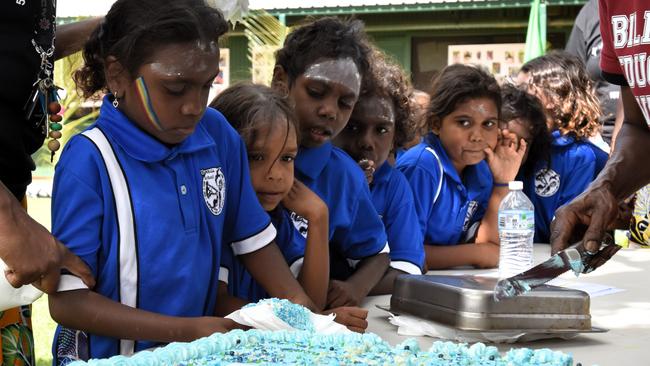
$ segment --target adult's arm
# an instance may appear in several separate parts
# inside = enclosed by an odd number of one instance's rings
[[[90,19],[68,24],[61,25],[57,26],[54,58],[59,59],[70,55],[81,50],[92,32],[102,21],[104,17],[97,17]]]
[[[88,287],[94,287],[94,279],[91,272],[85,264],[56,239],[41,225],[30,217],[20,204],[0,181],[0,257],[5,263],[7,267],[5,274],[8,281],[12,286],[17,287],[32,283],[38,288],[47,293],[56,291],[59,280],[61,268],[65,268],[82,279]]]
[[[617,203],[650,182],[650,164],[646,163],[650,155],[650,130],[640,109],[629,87],[621,87],[621,96],[624,108],[624,122],[618,135],[614,151],[603,170],[586,191],[570,203],[560,208],[556,213],[555,219],[551,225],[551,242],[553,253],[568,246],[580,231],[586,229],[582,241],[586,249],[591,252],[597,251],[607,229],[615,220],[618,214]]]

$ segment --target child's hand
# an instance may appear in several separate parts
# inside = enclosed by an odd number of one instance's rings
[[[194,339],[210,336],[210,335],[218,332],[222,334],[234,329],[246,329],[246,327],[227,318],[204,316],[205,317],[189,318],[194,322],[193,326],[194,330]]]
[[[328,292],[327,297],[327,308],[336,308],[344,306],[359,306],[362,300],[358,297],[357,290],[353,286],[348,283],[344,281],[330,280]]]
[[[328,210],[327,206],[320,197],[303,184],[299,180],[295,179],[292,188],[282,201],[284,207],[307,219],[309,221],[328,215]]]
[[[486,153],[487,160],[495,182],[506,183],[514,180],[519,170],[526,151],[527,145],[524,139],[520,139],[517,143],[518,136],[506,129],[499,131],[500,137],[494,150],[487,148],[483,151]]]
[[[364,333],[368,325],[367,318],[368,310],[357,307],[339,307],[325,311],[325,314],[329,314],[333,313],[336,314],[335,320],[336,322],[346,326],[349,329],[355,332]]]
[[[491,243],[482,243],[478,244],[474,244],[474,257],[473,266],[481,269],[494,268],[498,267],[499,261],[499,246]]]
[[[365,175],[368,184],[371,184],[373,180],[375,171],[374,161],[366,159],[361,159],[358,163]]]

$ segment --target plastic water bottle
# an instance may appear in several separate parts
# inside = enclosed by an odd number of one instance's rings
[[[500,204],[498,214],[498,226],[500,242],[499,275],[502,278],[509,277],[524,271],[531,267],[533,262],[533,241],[535,228],[534,221],[534,209],[533,205],[526,195],[522,192],[523,184],[521,181],[511,181],[508,186],[510,191],[504,198]]]

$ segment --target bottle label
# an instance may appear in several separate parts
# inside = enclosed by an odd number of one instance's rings
[[[534,212],[529,210],[505,210],[498,213],[498,230],[534,230]]]

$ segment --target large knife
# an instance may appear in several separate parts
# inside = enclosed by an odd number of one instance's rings
[[[582,273],[589,273],[609,259],[615,253],[621,248],[620,246],[605,242],[603,248],[595,254],[588,253],[581,244],[575,244],[557,253],[544,262],[512,277],[499,280],[495,287],[493,296],[495,301],[499,301],[503,299],[520,295],[529,291],[534,288],[544,284],[569,270],[573,270],[576,276]]]

